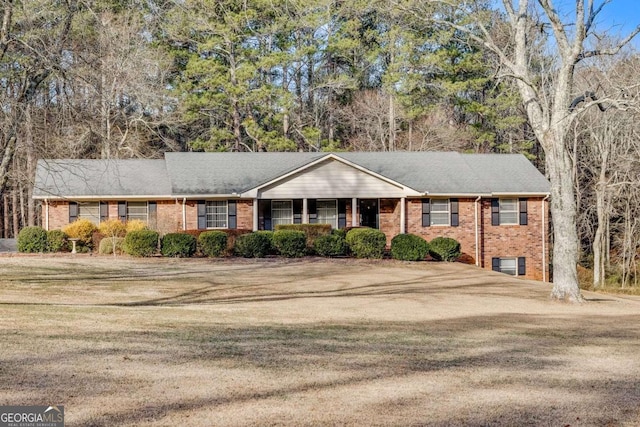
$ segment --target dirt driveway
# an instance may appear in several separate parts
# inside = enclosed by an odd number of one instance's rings
[[[359,425],[504,425],[595,426],[640,425],[640,298],[587,294],[588,304],[577,306],[549,302],[550,285],[520,280],[460,264],[343,260],[190,260],[36,256],[0,257],[0,404],[63,404],[68,426]]]

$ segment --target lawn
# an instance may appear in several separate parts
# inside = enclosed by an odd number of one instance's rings
[[[582,426],[640,425],[640,297],[585,294],[589,302],[578,307],[549,301],[550,285],[522,280],[460,264],[315,259],[217,260],[135,259],[88,256],[44,257],[0,257],[0,404],[64,404],[67,426],[361,425]]]

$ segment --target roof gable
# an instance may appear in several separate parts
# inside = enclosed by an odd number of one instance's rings
[[[329,154],[324,157],[247,192],[242,196],[265,198],[349,198],[353,197],[364,198],[419,196],[421,194],[406,186],[346,160],[335,154]]]

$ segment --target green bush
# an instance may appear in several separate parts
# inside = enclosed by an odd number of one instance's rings
[[[424,239],[419,236],[412,234],[399,234],[392,239],[391,244],[391,256],[395,259],[407,261],[420,261],[425,259],[429,251],[429,245]]]
[[[383,257],[386,244],[386,237],[384,233],[379,230],[370,228],[354,228],[347,232],[346,237],[346,241],[353,255],[359,258],[381,258]]]
[[[326,257],[341,256],[346,254],[348,247],[344,237],[338,233],[329,235],[319,236],[315,241],[314,250],[318,255]]]
[[[197,246],[197,241],[195,237],[189,234],[183,233],[169,233],[162,238],[161,245],[161,252],[163,256],[172,257],[190,257],[195,254]]]
[[[51,230],[47,232],[47,248],[48,252],[59,252],[67,248],[68,243],[66,234],[60,230]]]
[[[19,233],[17,239],[17,247],[19,252],[34,253],[46,252],[48,248],[47,239],[47,232],[42,227],[34,226],[30,226],[22,229]]]
[[[131,231],[125,236],[122,248],[125,253],[133,256],[144,257],[153,255],[157,250],[158,241],[159,237],[158,233],[152,230],[143,229],[141,230]]]
[[[286,229],[281,229],[273,232],[273,245],[275,248],[282,256],[292,258],[305,256],[307,245],[307,235],[302,231]]]
[[[461,254],[461,250],[460,243],[456,240],[452,238],[438,237],[429,242],[429,253],[434,260],[451,262],[456,260]]]
[[[332,235],[336,235],[341,237],[346,240],[346,236],[347,230],[343,228],[341,229],[333,229],[331,232]]]
[[[198,242],[201,252],[208,257],[218,257],[224,255],[227,248],[228,237],[226,233],[222,231],[207,231],[200,234],[198,238]]]
[[[99,253],[107,255],[110,254],[114,254],[114,246],[115,248],[115,254],[122,253],[124,238],[120,237],[105,237],[100,241],[99,248]]]
[[[306,244],[307,248],[311,251],[313,250],[315,240],[320,236],[329,234],[333,231],[330,224],[280,224],[275,227],[275,231],[284,230],[290,230],[301,231],[305,233],[306,239]]]
[[[271,240],[272,232],[259,231],[247,234],[243,234],[236,237],[234,248],[234,252],[239,255],[246,258],[265,257],[270,252],[272,245]]]

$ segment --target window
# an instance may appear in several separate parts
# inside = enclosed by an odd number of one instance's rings
[[[135,220],[139,220],[148,223],[148,205],[146,201],[144,202],[126,202],[126,217],[127,221]]]
[[[501,258],[500,261],[500,272],[514,276],[518,275],[517,274],[517,262],[515,258]]]
[[[330,224],[333,228],[337,228],[338,211],[337,206],[337,200],[317,200],[316,204],[317,216],[317,223],[324,224]]]
[[[422,209],[422,227],[428,227],[433,225],[438,226],[450,226],[455,227],[459,226],[459,201],[456,197],[449,199],[421,199]]]
[[[221,201],[206,201],[206,228],[228,228],[228,204],[226,200]]]
[[[499,220],[501,225],[515,225],[519,224],[519,212],[518,199],[499,199]]]
[[[447,199],[437,200],[439,199],[431,199],[430,221],[431,225],[443,225],[447,226],[450,225],[450,209],[449,200]]]
[[[511,257],[499,258],[495,257],[497,258],[492,258],[492,270],[495,271],[514,276],[522,276],[526,275],[526,261],[525,257]]]
[[[293,224],[293,208],[291,200],[275,200],[271,202],[272,220],[272,228],[275,229],[275,226],[279,224]]]
[[[100,223],[100,202],[86,202],[84,203],[78,203],[78,218],[87,219],[96,225]]]

